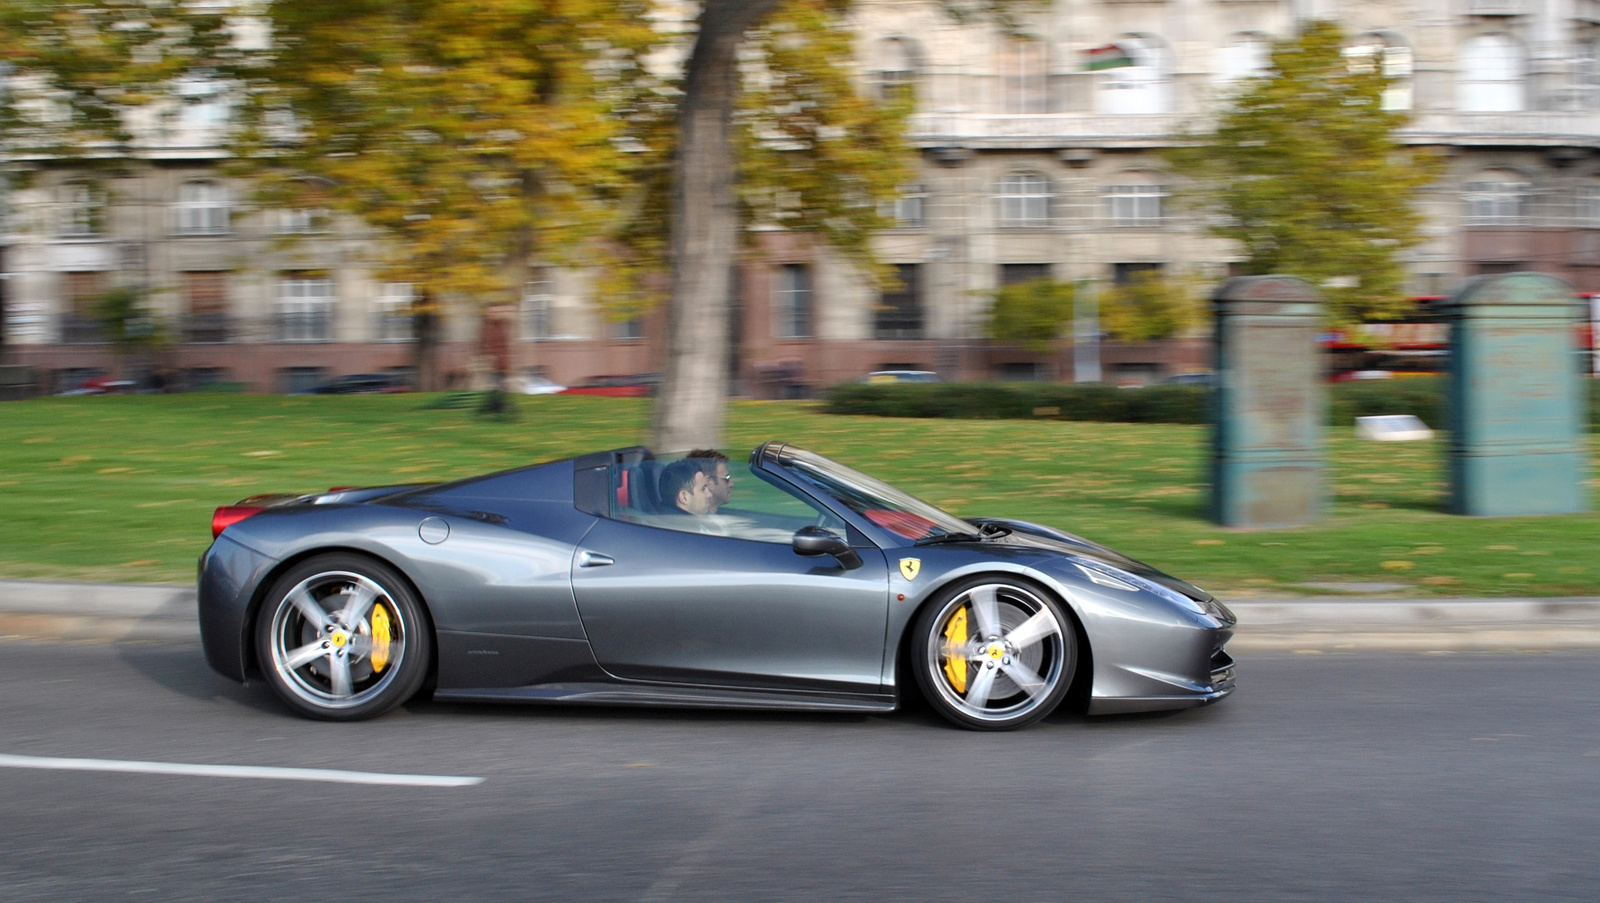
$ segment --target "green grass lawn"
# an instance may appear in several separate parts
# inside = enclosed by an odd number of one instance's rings
[[[1334,505],[1322,524],[1293,530],[1246,532],[1223,529],[1205,520],[1206,427],[1063,422],[921,420],[828,416],[801,402],[747,402],[731,406],[728,445],[741,454],[768,438],[781,438],[840,459],[957,513],[1016,517],[1061,527],[1115,547],[1232,598],[1302,592],[1313,583],[1397,583],[1416,595],[1600,595],[1600,514],[1475,520],[1438,513],[1445,480],[1439,442],[1381,444],[1358,441],[1348,429],[1331,430]],[[638,400],[557,396],[519,398],[516,418],[505,422],[481,419],[469,409],[429,409],[430,395],[297,397],[200,395],[42,399],[0,404],[0,576],[141,582],[188,582],[206,545],[212,508],[255,493],[321,491],[333,486],[442,480],[643,441],[649,403]]]

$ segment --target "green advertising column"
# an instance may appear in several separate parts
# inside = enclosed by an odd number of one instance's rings
[[[1289,276],[1260,276],[1231,279],[1213,295],[1215,356],[1218,378],[1212,452],[1212,518],[1226,526],[1252,528],[1282,527],[1310,523],[1320,516],[1324,498],[1323,455],[1327,400],[1317,337],[1324,321],[1320,296],[1308,282]]]
[[[1585,313],[1568,283],[1542,273],[1516,273],[1475,278],[1455,294],[1445,308],[1451,332],[1449,472],[1451,481],[1448,511],[1475,516],[1558,514],[1587,510],[1586,386],[1576,335]]]

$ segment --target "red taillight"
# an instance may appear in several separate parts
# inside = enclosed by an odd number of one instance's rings
[[[214,513],[212,523],[212,533],[215,540],[227,527],[246,519],[264,510],[265,507],[245,505],[219,506]]]

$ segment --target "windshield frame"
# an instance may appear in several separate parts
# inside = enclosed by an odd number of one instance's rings
[[[982,534],[979,527],[887,483],[814,452],[787,443],[769,442],[757,449],[754,454],[781,468],[787,476],[802,483],[810,491],[850,514],[892,545],[901,546],[952,534]],[[875,515],[868,512],[887,512],[927,521],[927,531],[919,536],[910,535],[908,529],[916,521],[905,521],[888,514]]]

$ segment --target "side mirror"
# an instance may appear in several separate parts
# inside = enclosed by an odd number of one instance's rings
[[[802,528],[795,533],[792,540],[792,546],[795,553],[804,556],[833,555],[846,570],[860,567],[863,563],[860,557],[843,538],[832,532],[817,526],[808,526]]]

